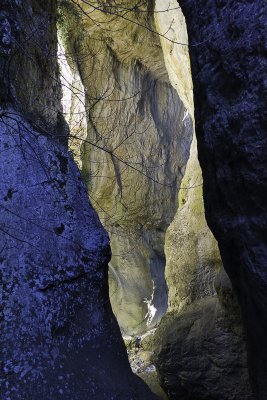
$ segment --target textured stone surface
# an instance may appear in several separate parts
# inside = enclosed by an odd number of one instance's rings
[[[134,373],[138,375],[146,383],[153,393],[159,396],[159,398],[166,400],[167,396],[161,387],[159,382],[159,378],[155,367],[152,362],[153,352],[143,350],[143,346],[141,341],[140,347],[136,347],[136,343],[133,343],[132,348],[127,350],[128,355],[131,367]]]
[[[196,137],[194,137],[191,147],[190,156],[182,182],[179,194],[179,207],[173,221],[167,231],[165,239],[166,267],[165,274],[169,292],[169,301],[168,314],[161,322],[154,339],[155,361],[163,386],[173,399],[229,399],[251,398],[246,363],[246,355],[240,315],[229,279],[223,269],[217,243],[207,225],[204,213],[202,186],[202,173],[198,161]],[[179,95],[187,105],[190,115],[194,114],[192,87],[189,77],[189,73],[185,74],[186,67],[190,72],[188,56],[186,29],[181,10],[177,8],[177,1],[173,0],[169,6],[170,11],[157,14],[157,27],[162,34],[167,31],[168,41],[165,37],[161,39],[166,64],[172,85],[178,90]],[[156,10],[166,10],[166,5],[159,1]],[[238,381],[238,390],[235,389]],[[207,356],[208,346],[210,350]]]
[[[206,400],[252,399],[248,384],[246,360],[244,346],[244,339],[238,325],[236,325],[236,315],[231,315],[228,310],[227,315],[215,297],[208,297],[190,306],[183,312],[179,314],[172,312],[164,316],[156,334],[159,345],[155,358],[157,368],[161,377],[161,383],[170,400],[189,400],[193,399]]]
[[[196,137],[194,137],[191,146],[190,155],[179,193],[178,200],[178,210],[167,232],[165,239],[166,268],[165,275],[169,291],[168,295],[169,309],[179,311],[192,302],[209,295],[215,295],[214,282],[215,277],[222,264],[217,243],[207,225],[204,213],[202,186],[202,174],[198,160]],[[172,0],[168,6],[160,1],[156,2],[155,14],[157,22],[157,29],[162,34],[167,33],[161,39],[165,62],[171,82],[186,105],[189,115],[193,115],[194,111],[193,96],[191,73],[187,43],[188,42],[185,21],[181,11],[177,6],[176,0]]]
[[[214,398],[219,400],[220,392],[225,400],[231,395],[233,399],[251,398],[248,382],[248,377],[242,328],[231,285],[223,269],[217,244],[205,221],[202,188],[202,175],[197,157],[196,139],[194,137],[184,177],[179,176],[175,192],[167,198],[168,190],[152,184],[144,177],[136,176],[136,172],[122,167],[119,161],[87,144],[82,158],[84,175],[87,182],[91,174],[95,175],[89,189],[103,220],[110,231],[113,257],[110,267],[110,294],[114,310],[124,333],[134,333],[146,330],[146,320],[150,322],[147,305],[152,312],[162,306],[162,299],[166,294],[165,287],[159,291],[159,284],[165,262],[162,246],[165,240],[166,268],[166,279],[169,290],[169,313],[163,320],[154,341],[155,359],[163,387],[171,393],[172,398]],[[163,169],[159,177],[166,185],[177,171],[174,166],[175,158],[181,151],[182,141],[177,142],[177,154],[172,152],[176,124],[189,120],[194,111],[192,87],[185,23],[181,10],[176,8],[177,2],[173,0],[166,5],[157,0],[155,11],[155,28],[151,17],[144,8],[144,13],[127,13],[127,17],[134,19],[130,24],[116,15],[111,18],[86,7],[95,21],[102,21],[97,28],[86,16],[76,15],[77,20],[65,10],[63,16],[63,36],[68,54],[72,53],[71,66],[77,64],[84,84],[89,124],[88,140],[108,150],[122,141],[115,151],[121,160],[143,157],[140,163],[144,167],[160,153],[157,146],[162,146],[168,158],[169,167]],[[191,362],[185,357],[179,358],[189,324],[199,327],[187,343],[187,350],[191,355]],[[174,117],[177,99],[173,87],[184,104],[183,115]],[[164,231],[174,215],[177,204],[176,195],[179,186],[183,187],[179,194],[179,208],[164,238]],[[165,37],[156,37],[136,23],[155,29]],[[175,336],[170,347],[170,357],[164,346],[174,331]],[[205,352],[208,345],[212,348],[208,360]],[[107,98],[95,101],[104,93]],[[156,297],[150,296],[156,286]],[[156,133],[160,126],[162,137]],[[102,26],[112,30],[103,32]],[[77,31],[77,22],[81,20],[80,27]],[[129,126],[132,133],[127,139]],[[119,102],[129,96],[131,100]],[[195,355],[196,347],[202,350]],[[144,133],[144,122],[148,127]],[[183,374],[183,385],[179,380]],[[151,325],[158,321],[155,317]],[[224,346],[231,350],[224,351]],[[237,391],[236,385],[241,382]]]
[[[76,167],[67,151],[52,139],[59,134],[65,137],[65,128],[60,119],[58,72],[55,59],[56,45],[53,1],[45,5],[18,1],[1,3],[1,100],[6,112],[1,112],[1,202],[1,305],[0,328],[1,370],[0,374],[1,398],[59,399],[63,397],[79,400],[85,396],[94,399],[149,399],[154,397],[131,373],[117,325],[110,310],[107,285],[108,238],[87,199],[86,190]],[[125,329],[129,327],[136,332],[156,323],[166,308],[166,288],[163,277],[164,256],[163,247],[165,230],[175,213],[177,192],[188,156],[192,130],[190,115],[192,111],[191,86],[188,78],[182,83],[179,63],[172,64],[172,53],[188,64],[188,54],[161,40],[166,66],[158,39],[139,26],[145,24],[154,30],[151,9],[131,13],[135,22],[104,16],[102,12],[94,11],[94,20],[105,24],[105,31],[71,8],[71,18],[64,20],[65,40],[73,57],[72,72],[81,76],[85,89],[85,105],[90,127],[83,157],[90,162],[82,170],[97,208],[108,208],[101,216],[109,229],[115,253],[111,265],[111,295]],[[250,346],[251,374],[258,399],[266,399],[264,352],[266,293],[264,266],[266,252],[263,189],[266,181],[263,149],[266,140],[261,131],[266,116],[259,100],[264,90],[263,57],[263,17],[267,5],[259,0],[254,3],[187,1],[183,5],[189,25],[190,41],[201,43],[192,47],[191,54],[195,87],[197,132],[205,186],[207,218],[218,239],[226,268],[232,280],[243,310]],[[231,286],[221,266],[217,246],[205,223],[201,187],[180,191],[178,214],[168,231],[166,245],[170,313],[164,318],[156,335],[155,358],[163,386],[172,398],[212,400],[251,399],[248,387],[243,335]],[[196,143],[194,140],[183,184],[192,186],[201,177],[196,158]],[[157,29],[171,22],[157,17]],[[120,310],[120,301],[125,302],[125,292],[130,305]],[[23,117],[13,109],[5,109],[10,104],[24,113]],[[257,72],[252,68],[258,56]],[[105,148],[105,152],[96,150],[96,145]],[[151,320],[156,307],[159,314]],[[170,26],[170,35],[177,30]],[[179,97],[168,81],[178,90]],[[137,175],[136,164],[142,171]],[[98,178],[91,182],[89,175]]]
[[[86,190],[76,166],[66,150],[33,130],[15,113],[7,114],[1,120],[1,195],[0,207],[1,229],[1,296],[0,337],[1,359],[0,388],[1,398],[21,400],[29,399],[83,399],[87,397],[94,399],[154,398],[131,372],[117,323],[112,314],[108,295],[107,266],[110,257],[109,240],[95,212],[89,204]]]
[[[197,183],[202,181],[202,177],[197,158],[196,143],[195,138],[191,148],[191,154],[183,180],[182,185],[185,189],[180,190],[179,197],[179,209],[172,223],[167,231],[165,244],[166,260],[166,279],[169,290],[169,310],[175,310],[180,311],[193,302],[207,296],[212,296],[216,295],[214,283],[217,274],[222,267],[220,255],[216,241],[212,235],[207,225],[204,213],[202,186]]]
[[[84,145],[82,159],[82,171],[86,181],[92,201],[110,235],[113,256],[110,265],[110,289],[112,306],[124,334],[135,334],[146,330],[157,324],[167,308],[167,289],[164,277],[165,258],[164,249],[164,241],[165,231],[175,215],[177,204],[177,193],[189,154],[190,145],[192,137],[192,121],[177,92],[170,83],[158,34],[151,32],[156,29],[151,12],[146,3],[133,1],[117,2],[114,9],[105,2],[107,14],[79,2],[86,15],[76,7],[73,12],[69,3],[63,2],[62,34],[68,53],[73,55],[70,64],[76,64],[85,88],[85,97],[88,125],[88,142]],[[133,6],[139,4],[135,11],[127,12],[126,19],[118,15],[109,15],[108,12],[129,6]],[[106,152],[95,146],[103,147]]]
[[[180,4],[186,17],[189,35],[191,61],[194,86],[196,129],[200,162],[203,170],[205,207],[207,220],[218,241],[225,269],[231,279],[241,307],[247,335],[249,368],[254,389],[258,399],[266,399],[267,391],[267,353],[266,344],[267,280],[266,267],[267,263],[266,200],[266,150],[267,146],[266,133],[266,22],[267,4],[265,0],[249,1],[206,1],[180,0]]]
[[[0,78],[1,82],[0,91],[0,106],[6,106],[7,101],[23,113],[25,118],[34,125],[41,132],[58,137],[60,141],[66,142],[67,127],[62,115],[62,110],[60,102],[61,94],[61,89],[58,77],[57,52],[56,21],[56,1],[50,0],[43,2],[35,0],[2,0],[0,6]],[[30,80],[24,78],[30,76]]]
[[[21,66],[20,79],[25,89],[29,88],[29,92],[22,92],[18,82],[4,79],[0,84],[1,93],[5,92],[8,84],[16,89],[16,97],[8,99],[7,104],[1,104],[0,117],[0,295],[0,398],[7,400],[44,400],[51,399],[82,400],[86,398],[94,400],[156,399],[140,379],[132,374],[117,322],[112,314],[108,293],[108,263],[110,256],[109,239],[88,199],[87,192],[77,167],[67,149],[56,141],[57,127],[52,128],[41,109],[37,110],[32,127],[27,114],[26,118],[16,110],[27,110],[27,100],[43,94],[45,101],[50,101],[50,71],[57,75],[53,68],[54,57],[51,52],[51,65],[47,59],[48,69],[40,70],[40,76],[43,92],[39,93],[39,82],[35,82],[35,76]],[[24,36],[25,21],[18,16],[24,6],[31,16],[27,23],[27,28],[53,17],[53,2],[47,2],[47,9],[40,9],[37,3],[24,2],[5,2],[5,14],[20,34],[17,40]],[[52,26],[53,35],[36,36],[34,42],[44,59],[43,50],[55,39],[56,28]],[[29,58],[34,65],[40,54],[29,47]],[[25,43],[13,39],[9,42],[3,34],[2,42],[21,45]],[[57,95],[52,97],[57,109],[61,110]],[[41,121],[45,129],[38,132]],[[10,52],[11,62],[14,56]]]

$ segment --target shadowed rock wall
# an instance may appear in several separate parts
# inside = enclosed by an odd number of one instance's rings
[[[57,114],[61,112],[58,70],[54,53],[56,49],[55,2],[51,1],[42,6],[36,2],[5,1],[1,3],[1,20],[0,43],[2,80],[0,86],[0,92],[2,97],[0,115],[0,336],[0,398],[7,400],[33,400],[62,399],[81,400],[86,398],[94,400],[155,399],[142,382],[132,374],[118,326],[111,310],[108,294],[108,263],[110,256],[109,239],[90,203],[78,169],[66,148],[54,139],[60,132],[57,122]],[[33,101],[40,97],[41,106]],[[5,74],[9,68],[10,76]]]
[[[191,147],[190,156],[182,182],[179,194],[179,207],[173,221],[167,231],[165,241],[166,265],[166,279],[169,290],[169,302],[168,313],[162,320],[154,338],[155,363],[159,373],[162,385],[171,399],[219,399],[251,399],[251,392],[249,387],[245,345],[240,313],[234,297],[229,279],[223,269],[217,243],[207,225],[204,213],[202,186],[202,174],[198,160],[196,137],[194,137]],[[160,33],[168,32],[161,40],[166,64],[171,81],[188,108],[190,115],[194,114],[192,86],[188,56],[187,38],[185,20],[175,0],[169,3],[170,12],[166,11],[167,7],[161,1],[156,2],[156,13],[157,27]]]
[[[267,353],[266,342],[267,278],[266,271],[267,259],[266,202],[267,198],[266,185],[266,151],[267,147],[266,130],[266,24],[267,4],[265,0],[249,1],[206,1],[180,0],[180,4],[187,19],[194,90],[196,129],[200,161],[203,171],[205,207],[207,220],[218,241],[225,269],[230,277],[240,304],[246,329],[248,348],[248,357],[251,379],[257,399],[265,399],[267,394]]]
[[[61,94],[61,88],[58,79],[57,48],[56,19],[56,2],[51,0],[44,2],[33,0],[17,0],[12,2],[8,0],[2,0],[0,7],[0,21],[1,35],[0,50],[1,54],[0,63],[0,77],[1,81],[0,96],[0,106],[10,104],[23,113],[26,119],[44,133],[52,132],[62,142],[66,143],[67,126],[62,116],[62,111],[60,102]],[[30,80],[24,77],[31,76]]]

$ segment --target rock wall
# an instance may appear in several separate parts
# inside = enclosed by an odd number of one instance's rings
[[[0,15],[1,37],[0,49],[1,53],[0,68],[1,89],[0,94],[0,105],[12,104],[18,110],[23,113],[24,117],[41,132],[48,134],[52,132],[54,136],[58,136],[59,141],[66,143],[67,126],[62,116],[62,111],[60,102],[61,94],[61,88],[58,78],[56,20],[56,1],[48,0],[45,5],[37,0],[17,0],[12,3],[8,0],[2,0],[0,7]],[[31,80],[24,78],[29,75],[31,76]]]
[[[223,268],[217,243],[207,225],[204,213],[202,186],[202,174],[198,161],[196,137],[192,142],[189,159],[187,163],[192,134],[193,94],[185,22],[177,3],[173,0],[166,5],[159,1],[155,1],[154,20],[151,10],[141,5],[130,12],[128,8],[138,5],[133,1],[113,6],[107,3],[89,6],[80,1],[78,9],[68,2],[61,2],[61,32],[72,73],[80,76],[84,89],[84,101],[88,132],[81,150],[82,170],[91,198],[110,234],[113,256],[110,265],[110,295],[113,307],[123,333],[138,334],[157,324],[167,308],[166,282],[169,290],[168,312],[160,324],[153,343],[154,357],[162,385],[171,399],[208,399],[228,400],[231,395],[233,399],[253,399],[249,386],[244,336],[239,309],[228,277]],[[126,20],[119,12],[121,6],[126,12]]]
[[[155,353],[154,360],[158,370],[162,384],[170,399],[226,399],[251,399],[252,395],[249,387],[244,337],[239,310],[234,297],[229,279],[223,269],[217,243],[207,225],[204,210],[202,184],[202,173],[198,162],[197,143],[194,136],[189,158],[179,194],[179,208],[166,234],[165,242],[166,264],[166,280],[169,290],[169,303],[168,312],[161,322],[155,335],[153,347]],[[161,39],[166,64],[171,82],[187,106],[190,116],[194,114],[193,98],[185,21],[177,2],[173,0],[168,7],[160,1],[156,2],[155,14],[158,31],[163,34],[167,32]]]
[[[207,220],[218,241],[225,269],[230,277],[241,308],[247,336],[250,376],[257,399],[265,399],[267,391],[266,372],[267,368],[266,337],[267,284],[266,267],[267,250],[266,235],[266,112],[264,97],[266,90],[266,22],[267,2],[262,0],[237,2],[233,1],[186,1],[180,0],[180,4],[186,17],[189,35],[190,53],[194,86],[196,129],[200,161],[203,171],[205,207]]]
[[[164,245],[166,229],[174,217],[177,207],[177,194],[189,155],[189,151],[192,138],[192,121],[183,103],[169,80],[159,37],[156,33],[152,10],[148,7],[151,2],[117,2],[115,8],[107,2],[91,6],[78,1],[79,7],[71,7],[70,3],[62,2],[62,36],[67,50],[67,54],[71,54],[70,65],[76,65],[85,89],[85,99],[88,127],[87,139],[82,150],[82,173],[87,183],[91,199],[110,235],[113,256],[110,265],[110,296],[114,312],[124,334],[135,334],[144,332],[157,324],[167,309],[167,288],[164,275],[165,261]],[[124,15],[117,11],[121,9],[131,8]]]
[[[0,241],[1,245],[0,266],[0,398],[7,400],[67,399],[78,400],[89,398],[93,400],[128,399],[152,399],[156,398],[131,371],[118,326],[111,310],[108,294],[108,263],[110,256],[109,239],[88,199],[86,190],[77,167],[67,149],[55,139],[66,134],[64,129],[60,130],[56,119],[61,110],[58,71],[55,60],[56,52],[55,2],[49,1],[43,6],[34,1],[3,1],[0,8],[2,28],[0,32],[1,72],[0,149]],[[40,97],[40,105],[33,100]],[[43,115],[43,106],[48,108]],[[5,75],[9,67],[10,75]]]
[[[195,135],[191,145],[190,155],[179,193],[178,200],[178,210],[168,229],[165,241],[166,267],[165,273],[169,291],[169,310],[181,310],[187,305],[203,297],[216,294],[214,287],[214,280],[218,271],[222,266],[218,246],[206,223],[203,200],[202,183],[202,174],[198,160],[196,139]],[[167,8],[160,1],[156,1],[155,15],[158,31],[162,34],[161,41],[166,65],[171,82],[186,105],[190,116],[194,116],[193,89],[189,57],[187,32],[184,17],[175,0],[173,0]]]

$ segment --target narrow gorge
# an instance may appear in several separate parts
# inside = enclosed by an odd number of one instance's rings
[[[0,7],[0,156],[1,160],[0,203],[1,228],[0,233],[0,398],[4,400],[157,400],[267,400],[267,349],[265,345],[267,305],[266,180],[266,108],[264,102],[266,87],[266,38],[267,5],[265,1],[125,0],[116,1],[58,0],[2,0]]]

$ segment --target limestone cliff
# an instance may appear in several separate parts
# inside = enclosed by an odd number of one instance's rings
[[[180,4],[186,17],[189,35],[190,51],[194,89],[196,128],[200,161],[203,171],[205,207],[207,220],[218,241],[224,265],[239,300],[246,329],[247,337],[250,374],[257,399],[265,399],[267,391],[266,371],[267,365],[266,333],[267,285],[266,266],[267,262],[266,201],[266,150],[267,146],[266,135],[266,23],[267,3],[263,0],[237,2],[233,1],[187,1],[180,0]]]
[[[155,361],[162,384],[170,399],[252,400],[248,384],[244,337],[237,304],[228,278],[222,267],[217,244],[206,224],[202,198],[202,176],[197,157],[196,139],[193,135],[193,111],[192,90],[184,20],[176,1],[149,1],[95,2],[60,0],[60,26],[70,70],[67,82],[62,75],[61,84],[71,92],[70,109],[60,105],[61,89],[57,59],[56,2],[51,0],[44,3],[35,0],[19,1],[2,0],[0,7],[0,148],[0,226],[0,284],[0,349],[1,353],[0,394],[3,399],[85,399],[149,400],[155,398],[131,372],[117,323],[112,313],[108,296],[108,263],[110,255],[109,239],[87,197],[87,190],[110,234],[113,254],[110,266],[110,296],[123,332],[142,332],[158,323],[167,308],[167,284],[169,288],[168,312],[161,322],[154,340]],[[250,374],[257,399],[266,399],[266,279],[266,138],[265,134],[266,114],[263,99],[265,84],[266,3],[262,0],[237,2],[180,0],[189,28],[189,45],[194,83],[196,129],[201,166],[203,171],[206,218],[218,241],[224,264],[240,303],[248,340]],[[66,148],[68,130],[62,115],[67,112],[71,127],[72,151],[81,164],[84,183],[70,153]],[[164,275],[166,257],[166,283]]]
[[[110,265],[110,295],[113,308],[123,333],[134,334],[143,332],[157,324],[167,308],[167,289],[164,276],[165,260],[164,248],[165,232],[174,217],[177,207],[177,194],[189,155],[189,151],[192,138],[192,121],[176,90],[170,83],[159,37],[156,33],[152,9],[147,6],[153,3],[131,1],[117,2],[115,8],[107,2],[100,2],[90,6],[80,0],[79,7],[71,7],[70,2],[62,2],[62,34],[69,58],[70,66],[76,65],[85,89],[85,106],[87,115],[88,129],[87,139],[82,149],[82,173],[88,185],[90,197],[110,235],[113,256]]]
[[[166,266],[165,274],[169,290],[169,310],[181,310],[187,305],[198,299],[211,295],[215,295],[214,280],[218,271],[222,266],[217,243],[210,231],[205,220],[202,187],[202,173],[198,162],[197,145],[195,135],[191,147],[189,158],[179,192],[178,201],[178,210],[171,224],[168,229],[165,242]],[[169,5],[170,11],[166,11],[166,6],[160,1],[156,2],[155,14],[158,32],[163,35],[161,41],[166,65],[171,83],[185,103],[190,116],[194,116],[193,89],[190,64],[187,43],[188,42],[185,21],[180,9],[177,9],[177,2],[173,0]]]
[[[90,203],[78,169],[66,147],[58,143],[57,137],[66,133],[58,124],[58,113],[62,113],[60,102],[59,80],[56,59],[57,42],[55,20],[55,1],[49,1],[41,6],[39,1],[2,1],[0,8],[0,54],[2,79],[0,85],[1,100],[0,121],[0,228],[1,253],[0,258],[0,398],[7,400],[33,400],[62,399],[81,400],[86,398],[94,400],[155,399],[142,382],[132,374],[117,323],[112,313],[108,296],[107,264],[110,257],[109,239]]]
[[[174,219],[167,231],[165,244],[166,262],[166,280],[169,290],[169,301],[168,314],[163,319],[155,337],[154,349],[156,354],[155,361],[164,387],[171,399],[189,399],[193,398],[200,399],[251,399],[247,373],[245,343],[239,313],[229,280],[223,269],[218,246],[206,223],[203,200],[202,185],[202,175],[198,160],[196,138],[194,137],[189,158],[179,194],[179,207]],[[156,2],[156,13],[157,26],[160,33],[168,32],[161,39],[166,64],[171,81],[188,108],[191,116],[194,112],[191,76],[188,55],[186,28],[183,16],[175,0],[169,3],[170,12],[160,12],[167,9],[160,1]]]
[[[80,77],[79,87],[84,86],[84,102],[88,129],[87,138],[83,128],[80,132],[85,142],[81,150],[82,171],[92,200],[110,234],[113,256],[110,265],[110,294],[113,307],[123,333],[141,333],[158,323],[167,307],[167,290],[163,274],[166,260],[165,276],[169,292],[167,316],[163,318],[154,341],[155,361],[164,388],[172,399],[204,398],[227,399],[251,399],[246,362],[244,339],[239,313],[229,280],[222,267],[218,245],[207,225],[204,213],[201,170],[198,162],[196,138],[193,139],[188,163],[193,128],[191,120],[194,112],[191,76],[185,20],[175,0],[164,3],[156,0],[155,9],[147,7],[147,3],[131,1],[118,3],[114,6],[107,2],[86,5],[81,0],[75,8],[70,2],[61,2],[61,30],[68,61],[73,74]],[[69,115],[74,116],[72,98]]]
[[[29,0],[25,1],[19,0],[12,2],[8,0],[2,0],[0,6],[1,41],[0,76],[1,83],[0,94],[0,107],[10,103],[23,113],[25,118],[42,132],[52,132],[61,141],[66,143],[67,127],[63,118],[60,101],[61,95],[61,87],[58,79],[57,48],[56,21],[56,1],[49,0],[45,4],[36,0]],[[30,80],[24,76],[31,76]]]

